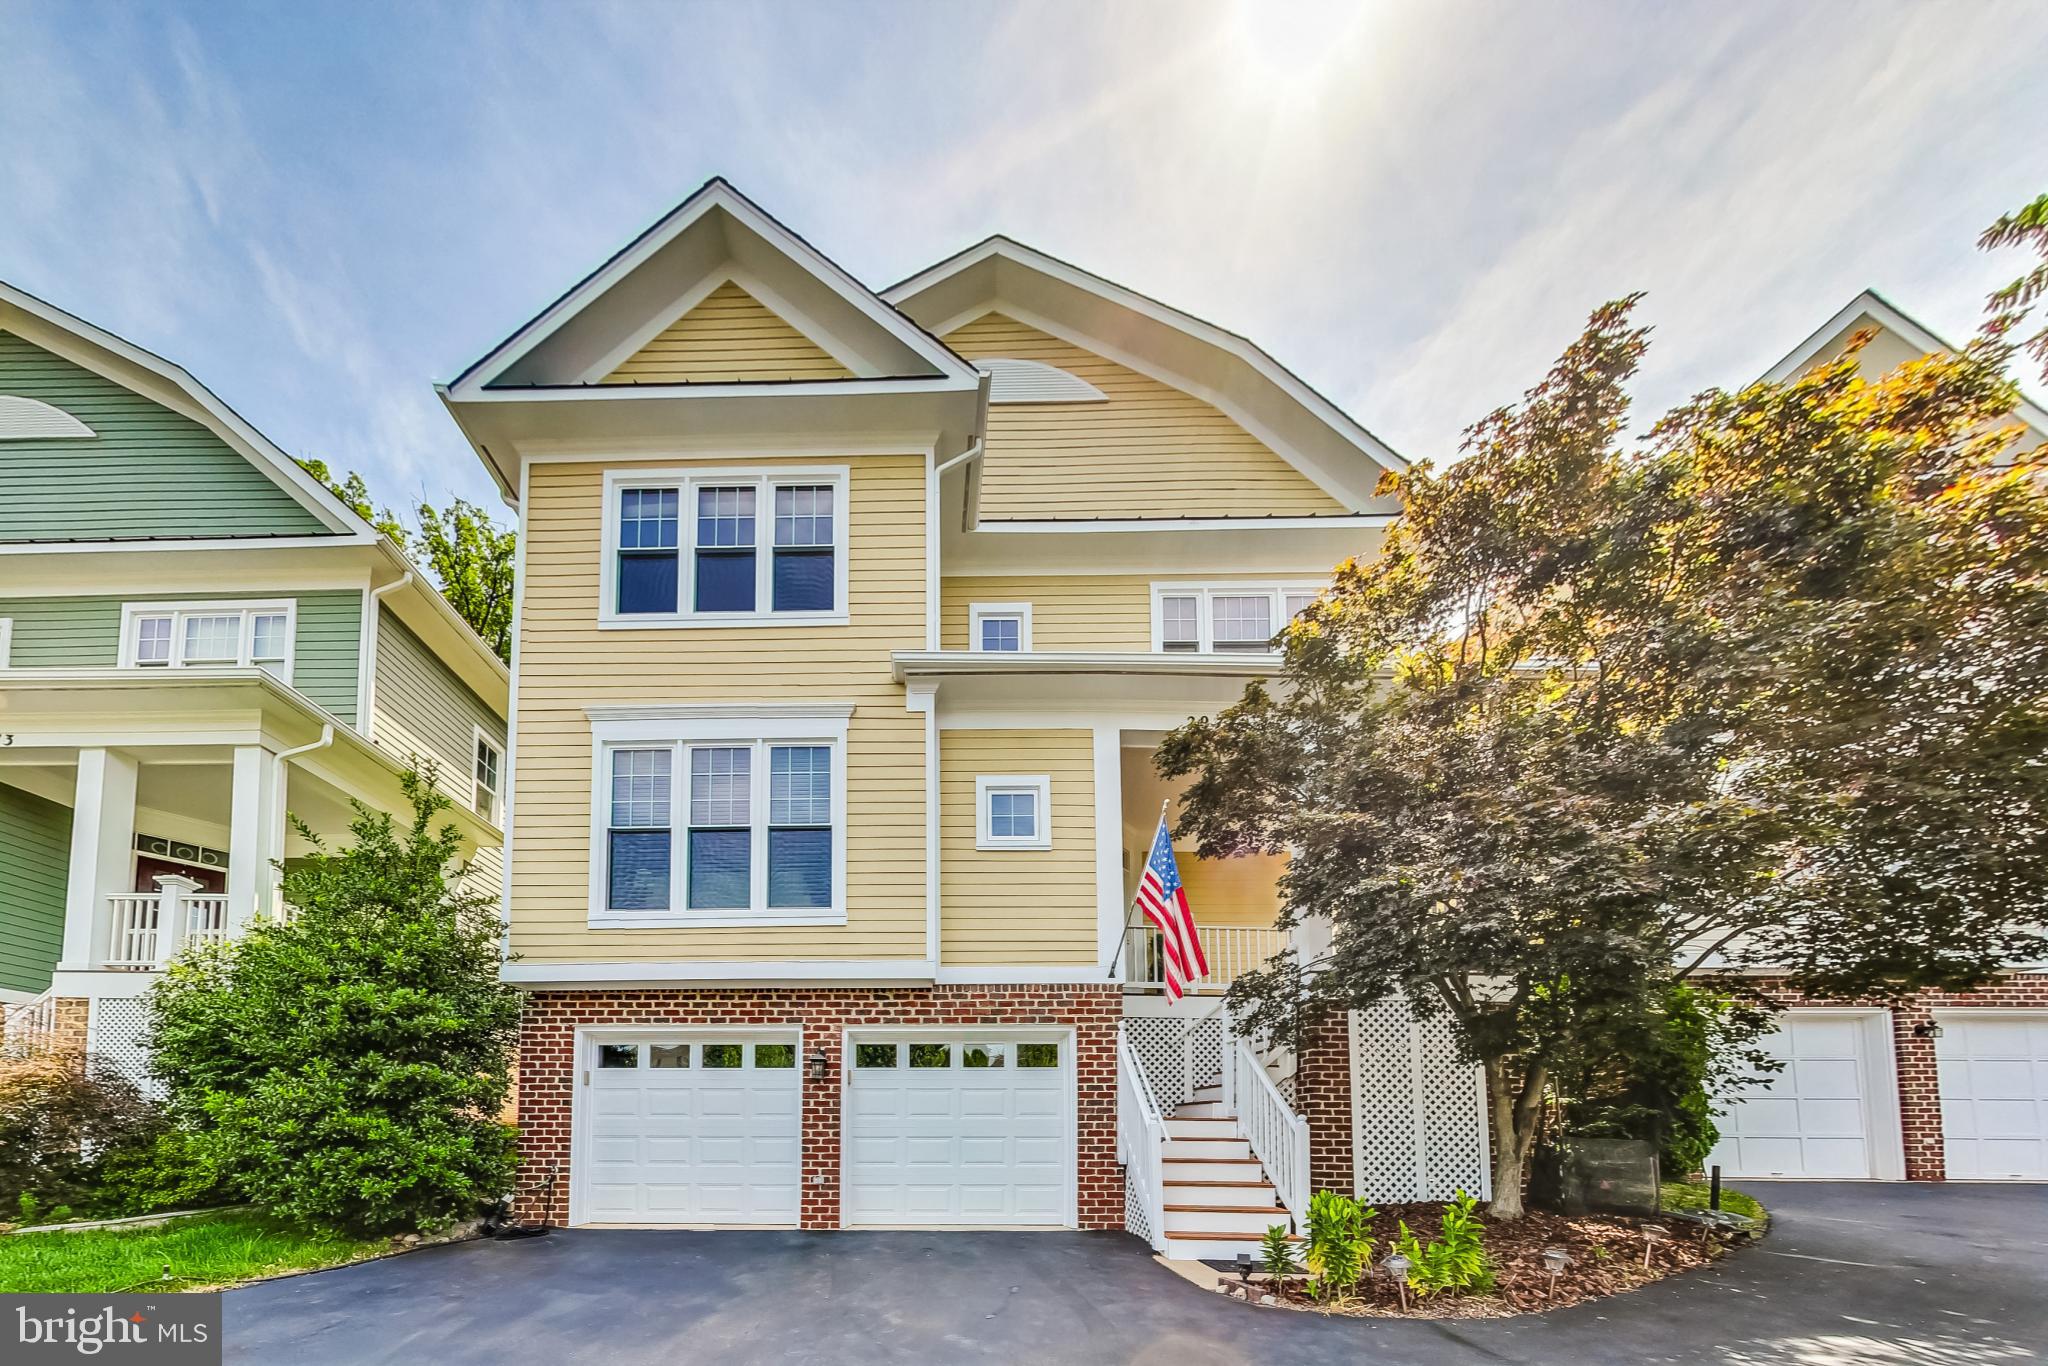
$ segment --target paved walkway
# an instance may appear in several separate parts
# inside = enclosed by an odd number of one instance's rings
[[[248,1288],[226,1296],[227,1360],[238,1363],[553,1366],[557,1363],[855,1366],[860,1363],[999,1363],[1197,1366],[1346,1363],[1794,1363],[1801,1366],[1979,1366],[2041,1359],[2048,1346],[2048,1187],[1788,1185],[1755,1188],[1778,1215],[1772,1236],[1712,1267],[1638,1292],[1537,1317],[1439,1324],[1338,1319],[1243,1306],[1180,1281],[1123,1234],[719,1233],[579,1230],[521,1242],[463,1244]]]

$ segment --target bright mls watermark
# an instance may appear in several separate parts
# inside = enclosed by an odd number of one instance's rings
[[[156,1366],[220,1366],[222,1309],[219,1293],[186,1294],[51,1295],[0,1295],[0,1361],[10,1366],[31,1366],[88,1359],[102,1363],[152,1363]]]

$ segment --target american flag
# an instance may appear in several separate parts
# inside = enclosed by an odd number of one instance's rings
[[[1160,932],[1166,991],[1169,1001],[1178,1000],[1188,988],[1207,977],[1208,968],[1195,922],[1177,868],[1165,816],[1163,812],[1143,874],[1138,882],[1134,903]]]

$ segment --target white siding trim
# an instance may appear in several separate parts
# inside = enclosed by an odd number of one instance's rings
[[[922,959],[832,960],[822,959],[767,960],[614,962],[508,963],[500,969],[500,980],[510,984],[540,987],[599,985],[627,986],[703,982],[756,985],[803,981],[875,982],[884,984],[931,983],[932,965]]]
[[[1093,775],[1095,802],[1096,875],[1098,908],[1098,959],[1103,980],[1121,980],[1127,969],[1122,965],[1120,951],[1129,914],[1124,899],[1121,770],[1121,728],[1098,724],[1093,731]]]

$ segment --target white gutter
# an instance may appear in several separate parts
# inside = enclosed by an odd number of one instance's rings
[[[380,629],[377,609],[385,596],[411,585],[417,575],[408,568],[399,579],[380,588],[372,589],[367,596],[365,623],[368,628],[359,647],[365,653],[367,666],[364,672],[365,685],[361,690],[358,707],[359,731],[368,738],[375,740],[376,645]]]

